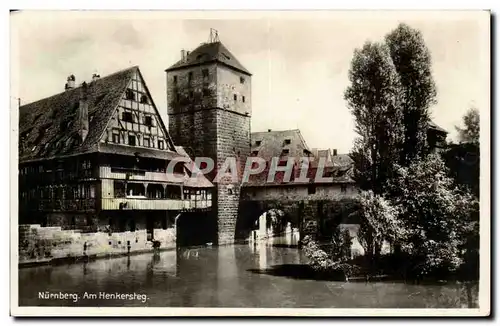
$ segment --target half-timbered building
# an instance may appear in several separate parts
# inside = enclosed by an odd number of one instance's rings
[[[121,232],[147,229],[149,238],[153,236],[153,228],[171,228],[180,212],[210,211],[212,184],[202,176],[190,179],[189,158],[180,148],[175,147],[153,101],[139,68],[133,67],[102,78],[95,74],[88,82],[75,85],[75,76],[68,77],[64,92],[20,107],[19,176],[19,223],[46,226],[58,226],[64,229],[76,229],[88,232]]]

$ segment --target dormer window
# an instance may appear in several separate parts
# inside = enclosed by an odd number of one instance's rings
[[[133,90],[129,89],[127,89],[126,94],[126,99],[129,100],[135,100],[135,94]]]

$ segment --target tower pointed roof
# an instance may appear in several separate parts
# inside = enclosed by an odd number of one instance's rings
[[[212,42],[210,43],[204,43],[188,54],[185,58],[180,60],[166,70],[167,72],[198,65],[216,62],[225,65],[250,76],[252,75],[221,42]]]

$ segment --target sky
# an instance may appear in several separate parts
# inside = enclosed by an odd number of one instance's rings
[[[462,117],[472,105],[481,110],[489,110],[489,82],[489,47],[485,45],[485,21],[490,16],[474,12],[360,12],[229,12],[195,12],[185,13],[163,12],[92,12],[88,11],[58,12],[42,12],[22,12],[11,14],[11,98],[19,97],[23,105],[63,91],[67,76],[74,74],[78,83],[89,81],[94,71],[103,76],[135,65],[139,66],[164,121],[168,124],[165,74],[164,70],[180,59],[180,50],[194,50],[200,43],[208,41],[210,28],[218,30],[220,40],[252,74],[252,131],[299,129],[310,148],[335,148],[340,153],[349,153],[355,138],[354,121],[343,96],[348,83],[348,72],[354,50],[368,41],[379,41],[400,23],[404,22],[421,31],[432,56],[432,72],[437,88],[437,104],[431,108],[431,116],[436,123],[450,132],[449,139],[456,139],[455,125],[460,125]]]

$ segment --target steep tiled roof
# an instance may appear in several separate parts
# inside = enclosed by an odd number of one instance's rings
[[[270,161],[274,157],[294,157],[298,162],[298,158],[306,156],[310,153],[309,149],[298,128],[293,130],[272,131],[262,132],[253,132],[251,135],[251,152],[253,156],[258,156],[265,159],[266,161]],[[286,152],[288,149],[288,155]]]
[[[196,178],[192,178],[193,167],[194,163],[190,157],[182,146],[175,146],[176,151],[182,156],[186,159],[185,166],[189,172],[185,178],[184,185],[188,187],[203,188],[210,188],[214,186],[202,173],[197,173]]]
[[[111,116],[128,84],[131,77],[137,67],[132,67],[101,78],[88,84],[88,94],[89,132],[83,143],[79,144],[77,117],[78,107],[81,94],[81,86],[63,92],[20,107],[19,118],[20,143],[19,150],[20,161],[24,161],[77,154],[96,151],[99,140]]]
[[[233,68],[248,75],[252,75],[221,42],[214,42],[210,43],[204,43],[188,54],[184,60],[180,60],[165,71],[171,71],[187,67],[208,63],[217,62]]]
[[[84,142],[80,144],[80,139],[78,133],[78,108],[82,90],[82,86],[21,106],[19,110],[19,156],[20,162],[81,154],[99,151],[108,151],[112,144],[98,144],[104,131],[131,79],[137,72],[140,76],[139,68],[135,66],[117,72],[88,83],[87,88],[89,123],[89,130]],[[146,152],[138,147],[133,149],[134,152],[142,152],[146,156],[150,155],[161,157],[166,156],[153,150]],[[117,146],[116,151],[125,151],[124,146]]]
[[[430,128],[447,134],[449,132],[439,126],[435,123],[433,121],[429,121],[428,125],[429,125]]]
[[[294,181],[300,174],[300,159],[304,157],[313,157],[309,166],[307,176],[311,181],[307,183],[313,183],[317,172],[317,164],[319,157],[328,155],[328,150],[310,150],[298,129],[292,130],[256,132],[251,134],[252,156],[256,156],[264,159],[268,164],[267,168],[261,173],[249,176],[249,182],[244,186],[267,186],[286,185],[301,184]],[[290,157],[295,157],[295,166],[292,175],[291,182],[283,182],[285,172],[276,172],[275,179],[271,182],[267,182],[271,159],[274,157],[280,157],[285,161]],[[353,181],[350,175],[351,169],[351,165],[335,165],[333,159],[331,164],[325,164],[323,177],[329,177],[333,176],[333,183],[352,183]],[[288,150],[288,154],[284,153],[283,150]],[[287,165],[284,161],[282,164]]]

